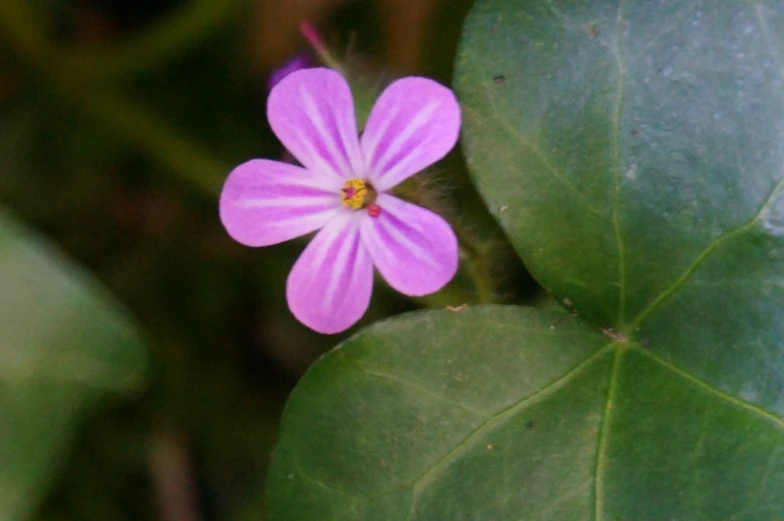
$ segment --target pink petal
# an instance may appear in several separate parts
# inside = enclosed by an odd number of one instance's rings
[[[222,190],[219,205],[220,218],[227,231],[236,241],[249,246],[264,246],[279,243],[320,229],[333,217],[348,210],[341,204],[339,192],[342,183],[293,165],[269,160],[258,159],[249,161],[236,167],[229,175]]]
[[[302,253],[292,269],[287,282],[287,301],[292,312],[303,324],[320,333],[330,334],[344,331],[360,319],[368,307],[371,295],[373,278],[373,265],[360,239],[359,226],[365,215],[359,212],[348,212],[340,215],[328,223],[315,237]]]
[[[447,222],[433,212],[386,194],[380,194],[376,201],[381,209],[380,215],[375,219],[365,215],[361,225],[361,235],[363,243],[378,270],[391,287],[404,294],[412,296],[422,296],[439,290],[455,275],[458,265],[458,250],[456,236]]]
[[[342,179],[360,177],[364,169],[359,148],[353,101],[349,86],[340,74],[331,69],[321,68],[309,68],[290,73],[271,90],[267,105],[267,114],[271,128],[289,152],[305,167],[317,173]]]
[[[293,72],[307,68],[312,66],[315,61],[310,52],[303,52],[294,56],[272,72],[268,79],[268,88],[271,89],[280,82],[284,78]]]
[[[452,91],[432,80],[419,77],[409,77],[394,82],[383,92],[373,107],[361,139],[361,149],[369,170],[368,178],[378,191],[386,191],[445,156],[457,142],[460,124],[460,108]]]

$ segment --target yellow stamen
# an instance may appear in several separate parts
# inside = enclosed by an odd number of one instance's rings
[[[342,203],[355,210],[364,208],[375,201],[376,197],[376,193],[370,185],[366,184],[363,180],[355,178],[347,181],[341,191],[341,197]]]

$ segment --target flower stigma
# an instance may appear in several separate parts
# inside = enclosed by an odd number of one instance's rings
[[[371,185],[360,179],[355,178],[346,182],[341,190],[341,200],[343,204],[355,210],[363,209],[369,207],[376,207],[375,202],[377,194]]]

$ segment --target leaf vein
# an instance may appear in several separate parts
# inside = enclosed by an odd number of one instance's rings
[[[614,50],[618,70],[617,95],[613,111],[612,121],[614,137],[613,141],[614,171],[614,183],[615,187],[613,203],[613,227],[618,253],[618,288],[619,296],[617,325],[623,324],[625,319],[626,295],[626,268],[625,253],[620,221],[621,191],[620,124],[625,85],[625,69],[622,58],[621,46],[623,31],[623,0],[619,0],[616,24],[616,44]]]
[[[304,471],[301,466],[298,453],[294,452],[293,455],[292,461],[294,469],[302,480],[312,485],[338,495],[348,500],[352,505],[357,497],[342,490],[331,486],[314,478]]]
[[[486,412],[481,411],[463,403],[451,399],[433,391],[414,382],[398,376],[369,368],[353,360],[350,362],[358,367],[365,374],[388,380],[413,390],[442,402],[452,405],[480,416],[485,416]]]
[[[472,445],[475,439],[520,411],[541,400],[554,392],[559,390],[572,379],[602,358],[605,353],[614,348],[615,343],[613,342],[600,347],[594,354],[584,360],[560,377],[546,385],[537,391],[490,417],[480,425],[457,445],[436,462],[415,481],[407,485],[413,487],[413,494],[408,519],[410,521],[414,516],[418,499],[422,486],[430,480],[438,470],[444,467],[460,453]]]
[[[660,32],[643,45],[638,52],[627,60],[627,64],[635,63],[639,59],[664,36],[675,30],[677,28],[683,23],[686,17],[693,8],[697,6],[697,2],[694,2],[681,11],[681,16],[675,17],[675,21]]]
[[[597,215],[601,215],[601,212],[590,205],[590,201],[586,197],[570,179],[559,171],[548,159],[540,148],[520,133],[513,125],[500,115],[491,94],[487,83],[481,82],[486,93],[491,109],[491,118],[502,124],[508,131],[522,146],[530,151],[541,163],[552,177],[575,194],[586,206],[591,212]]]
[[[774,46],[770,31],[765,18],[762,12],[762,5],[758,3],[753,3],[755,14],[760,23],[765,42],[772,57],[778,66],[780,71],[784,73],[784,62],[776,46]]]
[[[640,327],[643,321],[649,317],[653,312],[685,285],[686,282],[705,260],[722,245],[735,236],[744,233],[756,225],[767,210],[770,204],[784,187],[784,178],[781,178],[764,201],[756,215],[745,223],[728,231],[711,241],[705,248],[671,285],[664,289],[637,317],[627,329],[633,331]]]
[[[609,425],[611,418],[611,413],[616,399],[616,395],[620,363],[625,349],[618,348],[614,356],[607,396],[607,400],[603,411],[602,420],[598,436],[594,482],[594,521],[601,521],[604,505],[604,486],[603,475],[605,472]]]
[[[655,354],[649,350],[635,346],[631,348],[658,363],[665,368],[673,372],[698,387],[722,400],[742,409],[755,413],[784,431],[784,419],[777,416],[761,407],[742,400],[722,391],[705,381],[685,371],[674,364]]]

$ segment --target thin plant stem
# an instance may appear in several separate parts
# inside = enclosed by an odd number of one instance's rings
[[[467,262],[478,297],[480,304],[490,304],[495,302],[492,280],[489,271],[489,267],[483,251],[476,245],[466,239],[465,234],[461,234],[458,230],[458,237],[459,245],[462,256]]]
[[[15,0],[3,0],[0,4],[0,37],[8,41],[17,52],[39,67],[51,57],[52,50],[43,27],[37,14],[27,1]]]
[[[99,47],[94,45],[79,45],[64,50],[61,54],[62,62],[75,69],[90,80],[123,80],[162,64],[184,53],[199,43],[207,35],[215,32],[232,20],[234,15],[245,2],[241,0],[192,0],[157,22],[143,32],[124,41]]]
[[[229,167],[205,152],[206,148],[195,142],[175,127],[166,123],[149,109],[125,97],[114,89],[94,86],[64,65],[60,59],[61,52],[47,41],[45,30],[36,14],[27,3],[20,0],[3,0],[0,4],[0,32],[29,63],[31,67],[38,70],[51,86],[117,135],[141,148],[171,170],[184,183],[194,190],[211,198],[216,197]]]
[[[92,89],[89,93],[85,93],[76,98],[87,113],[117,135],[141,148],[176,175],[179,180],[195,191],[213,199],[219,194],[223,181],[230,170],[230,166],[221,162],[205,151],[206,147],[198,144],[175,127],[165,122],[146,107],[115,92],[101,89]]]

